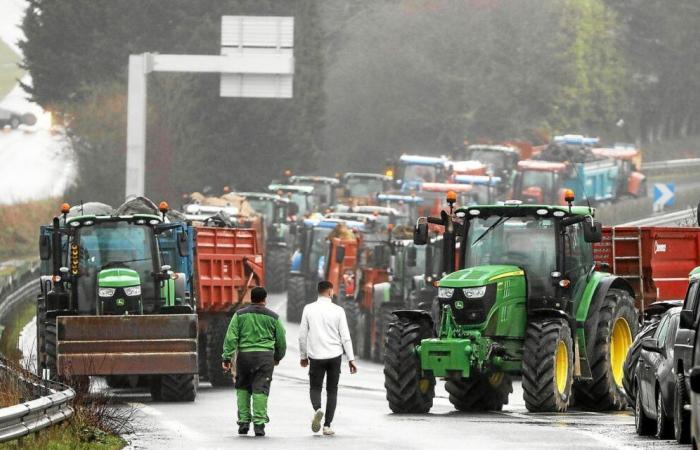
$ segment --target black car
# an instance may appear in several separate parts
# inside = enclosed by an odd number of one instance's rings
[[[669,310],[662,316],[653,335],[641,340],[641,351],[635,374],[634,384],[635,398],[635,420],[636,430],[639,435],[655,434],[659,438],[667,438],[673,436],[673,423],[674,399],[676,380],[674,368],[674,351],[675,337],[678,327],[681,308],[677,307]]]
[[[637,364],[641,351],[641,343],[644,338],[651,337],[658,327],[659,321],[661,317],[665,312],[674,307],[682,306],[683,300],[670,300],[652,303],[645,308],[644,315],[644,324],[641,330],[636,336],[634,341],[628,352],[623,369],[623,386],[628,399],[628,404],[634,405],[636,393],[635,390],[635,379]]]

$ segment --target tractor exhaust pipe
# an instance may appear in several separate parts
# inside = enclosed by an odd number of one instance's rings
[[[59,276],[61,275],[60,271],[62,258],[61,244],[62,245],[61,239],[59,218],[54,216],[52,226],[52,271],[54,276]]]

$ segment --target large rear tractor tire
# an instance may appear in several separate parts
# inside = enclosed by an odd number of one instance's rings
[[[153,401],[177,402],[191,402],[195,400],[198,388],[198,375],[192,374],[168,374],[166,375],[152,376],[150,388]]]
[[[376,362],[382,362],[384,358],[386,340],[386,336],[390,324],[396,320],[396,316],[392,313],[397,307],[390,305],[381,305],[377,313],[377,318],[375,322],[375,339],[372,348],[372,360]]]
[[[347,322],[352,341],[356,341],[358,337],[358,333],[363,331],[359,329],[363,315],[358,303],[354,298],[341,298],[339,301],[346,314]],[[360,356],[365,358],[369,355],[365,353],[366,354]],[[364,330],[365,334],[369,330]]]
[[[366,312],[359,312],[360,315],[357,321],[357,329],[353,335],[353,346],[356,356],[362,359],[369,359],[370,353],[369,331],[371,324],[371,316]],[[348,314],[347,310],[345,314]]]
[[[395,413],[428,413],[432,407],[435,394],[435,378],[422,372],[419,358],[415,351],[416,347],[422,340],[433,336],[432,328],[427,320],[415,321],[403,317],[390,324],[386,340],[386,347],[384,363],[385,386],[390,409]]]
[[[476,374],[469,379],[449,380],[445,383],[445,388],[449,394],[449,401],[454,405],[457,410],[465,412],[490,411],[500,411],[508,401],[509,394],[513,392],[512,384],[512,380],[510,376],[501,372],[497,372],[488,375]]]
[[[526,407],[530,412],[563,412],[567,410],[571,396],[571,392],[573,373],[573,342],[570,328],[567,322],[561,318],[556,320],[536,321],[528,323],[524,340],[522,385]]]
[[[213,319],[209,325],[207,337],[207,378],[213,387],[233,386],[233,379],[230,374],[223,371],[221,367],[221,356],[223,349],[223,344],[228,329],[229,319],[222,317]]]
[[[45,322],[44,327],[44,334],[43,341],[46,354],[45,363],[43,369],[47,369],[49,379],[56,380],[58,375],[57,370],[57,327],[55,318]]]
[[[626,290],[611,288],[606,295],[598,311],[589,311],[589,315],[584,326],[586,331],[588,357],[592,374],[592,381],[576,381],[573,386],[573,391],[577,407],[596,411],[613,410],[624,410],[628,404],[626,395],[623,388],[623,370],[626,357],[638,329],[638,321],[633,298]]]
[[[265,273],[266,288],[271,292],[284,292],[286,285],[286,275],[289,270],[289,262],[290,256],[286,248],[274,246],[270,248],[267,252],[265,263]]]
[[[300,323],[303,310],[305,304],[305,279],[301,276],[290,276],[287,280],[287,303],[286,307],[287,321],[294,323]]]

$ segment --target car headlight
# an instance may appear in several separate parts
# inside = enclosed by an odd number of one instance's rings
[[[444,298],[448,299],[452,297],[454,292],[454,288],[449,288],[439,287],[438,290],[438,297],[440,298]]]
[[[112,297],[115,293],[116,289],[114,288],[110,288],[100,287],[102,288],[98,288],[98,296],[101,297]]]
[[[468,298],[480,298],[484,296],[486,291],[486,286],[482,286],[480,287],[464,288],[463,291],[465,297]]]
[[[141,287],[139,286],[134,286],[132,287],[128,287],[124,288],[125,294],[128,296],[137,296],[141,294]]]

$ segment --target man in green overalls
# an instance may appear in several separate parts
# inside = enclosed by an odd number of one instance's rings
[[[248,434],[250,422],[254,424],[255,436],[265,436],[265,425],[269,420],[267,413],[268,396],[274,368],[285,355],[286,349],[285,330],[277,314],[265,307],[267,294],[264,288],[256,287],[251,292],[251,305],[237,311],[230,322],[224,343],[222,357],[224,370],[230,370],[235,378],[235,385],[237,397],[239,434],[243,435]],[[252,415],[251,412],[251,396],[252,398]]]

